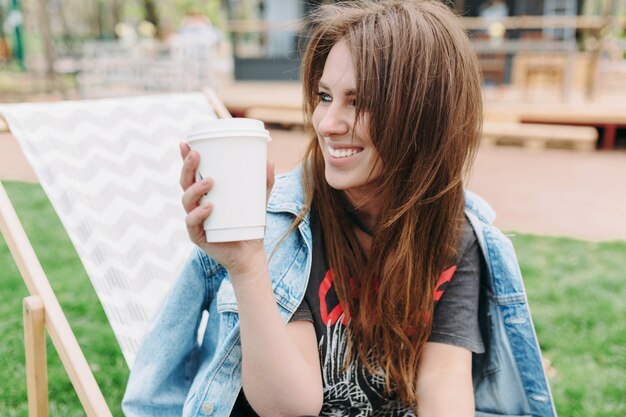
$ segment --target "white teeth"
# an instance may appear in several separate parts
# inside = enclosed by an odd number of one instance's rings
[[[328,151],[331,156],[337,158],[345,158],[353,155],[359,152],[360,151],[354,148],[342,149],[336,149],[329,147],[328,146]]]

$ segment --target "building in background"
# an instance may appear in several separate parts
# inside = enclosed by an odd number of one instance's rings
[[[236,80],[297,80],[299,76],[299,70],[301,59],[299,28],[299,20],[306,15],[309,9],[308,3],[299,1],[265,0],[228,0],[228,17],[231,22],[231,38],[234,62],[234,75]]]
[[[231,23],[230,34],[233,47],[234,67],[235,80],[298,80],[301,56],[306,38],[301,32],[302,24],[300,20],[323,3],[334,3],[342,0],[304,0],[300,1],[268,0],[226,0],[228,19]],[[594,5],[595,9],[604,9],[607,2],[612,3],[614,7],[624,0],[454,0],[447,3],[458,11],[462,16],[496,18],[496,16],[549,16],[574,17]],[[508,30],[505,36],[510,39],[523,38],[570,42],[577,42],[577,32],[575,27],[560,27],[529,30]]]

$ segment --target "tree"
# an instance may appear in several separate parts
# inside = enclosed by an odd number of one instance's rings
[[[123,14],[124,8],[123,1],[121,0],[112,0],[111,4],[112,12],[112,24],[114,29],[115,29],[117,25],[123,21]]]
[[[145,13],[145,20],[153,24],[159,34],[160,28],[158,15],[155,2],[154,0],[143,0],[144,7]]]
[[[62,81],[55,71],[54,66],[56,55],[53,43],[53,35],[51,29],[50,22],[49,3],[45,0],[39,0],[39,22],[44,49],[45,62],[46,64],[45,71],[47,87],[48,92],[49,91],[59,90],[65,97],[65,89]]]

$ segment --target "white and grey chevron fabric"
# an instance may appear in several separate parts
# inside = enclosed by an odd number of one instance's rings
[[[0,106],[0,111],[34,169],[41,184],[73,243],[102,304],[128,364],[132,367],[136,350],[166,293],[191,251],[192,245],[187,236],[180,198],[179,174],[181,165],[178,146],[194,124],[217,118],[205,96],[199,93],[96,100],[17,104]]]

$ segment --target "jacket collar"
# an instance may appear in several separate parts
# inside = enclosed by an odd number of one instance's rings
[[[492,224],[496,217],[496,214],[492,207],[481,197],[474,193],[466,189],[464,194],[465,206],[465,211],[475,215],[477,217],[482,221],[488,224]]]
[[[287,173],[277,175],[268,204],[267,210],[274,213],[287,212],[298,216],[304,205],[304,191],[302,181],[302,166],[298,164],[298,167]]]

